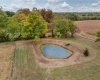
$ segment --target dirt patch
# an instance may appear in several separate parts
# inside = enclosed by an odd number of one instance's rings
[[[78,28],[79,30],[85,32],[95,30],[100,30],[100,20],[87,20],[85,21],[76,21],[75,24]]]
[[[11,74],[12,64],[13,60],[12,62],[13,59],[14,47],[12,44],[2,44],[4,45],[0,45],[0,80],[9,80],[10,74]]]
[[[34,51],[37,64],[38,64],[42,67],[51,68],[57,67],[61,67],[70,65],[82,63],[82,62],[90,60],[94,58],[95,57],[94,54],[92,54],[88,57],[84,57],[83,53],[84,47],[77,45],[73,44],[73,43],[60,40],[48,39],[41,39],[41,42],[37,44],[33,43],[33,51]],[[42,53],[40,49],[40,45],[43,44],[51,44],[49,43],[54,44],[55,44],[63,47],[68,49],[73,52],[71,56],[69,58],[65,59],[49,59],[45,57]],[[71,44],[67,46],[65,44]],[[91,50],[90,53],[92,53]]]

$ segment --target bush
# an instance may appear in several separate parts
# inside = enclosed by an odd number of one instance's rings
[[[40,42],[40,38],[37,36],[36,35],[34,40],[36,43]]]
[[[4,29],[0,28],[0,42],[10,41],[9,40],[9,38]]]
[[[49,36],[48,32],[47,34],[46,32],[45,37],[48,38]]]
[[[89,56],[89,52],[87,48],[86,48],[83,53],[85,57],[86,56]]]
[[[96,42],[100,41],[100,31],[97,32],[97,36],[98,38],[94,41]]]
[[[59,39],[61,37],[61,33],[59,32],[56,33],[56,34]]]

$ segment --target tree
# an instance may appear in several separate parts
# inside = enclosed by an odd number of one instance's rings
[[[49,23],[51,23],[54,17],[52,10],[48,9],[49,10],[43,9],[42,9],[39,11],[44,19]]]
[[[61,20],[57,20],[53,23],[55,24],[54,31],[55,36],[58,32],[59,33],[63,36],[61,37],[67,37],[68,29],[69,31],[68,26],[66,20],[65,20],[59,19]]]
[[[12,18],[12,19],[13,21],[12,22],[11,20],[11,25],[12,23],[14,20],[14,22],[18,27],[19,32],[17,32],[21,34],[20,35],[22,34],[22,26],[23,26],[22,22],[25,20],[26,16],[24,13],[19,13],[17,12]]]
[[[26,18],[23,22],[23,26],[24,25],[22,29],[23,34],[22,32],[23,39],[24,38],[28,39],[31,38],[35,38],[37,35],[37,37],[41,37],[41,36],[45,35],[45,34],[47,31],[47,24],[39,12],[31,12]]]
[[[27,15],[31,12],[30,11],[28,8],[24,8],[26,9],[23,9],[22,14],[23,12],[26,16]]]
[[[16,14],[12,16],[13,20],[14,20],[19,23],[21,23],[21,21],[25,20],[26,15],[22,13],[17,13],[19,12],[15,13]]]
[[[23,9],[19,9],[19,11],[18,9],[16,13],[22,13],[23,11]]]
[[[33,7],[32,11],[37,11],[39,10],[35,7]]]
[[[86,48],[83,53],[85,57],[86,56],[89,56],[89,52],[87,48]]]
[[[75,31],[75,27],[73,21],[72,22],[69,18],[67,21],[67,25],[71,34],[71,36],[72,38]]]
[[[5,12],[1,10],[0,11],[0,28],[4,28],[2,29],[6,28],[7,23],[8,19],[8,18]]]
[[[0,9],[0,42],[7,41],[8,41],[8,38],[6,34],[6,31],[8,18],[5,12]]]
[[[20,9],[16,12],[18,13],[22,13],[26,15],[28,15],[30,13],[30,9],[26,8],[22,9]]]
[[[5,11],[6,14],[10,17],[11,17],[16,13],[9,11]]]
[[[78,16],[74,13],[69,13],[71,14],[68,14],[67,13],[66,18],[71,20],[76,21],[78,20]]]
[[[7,35],[6,34],[6,33],[5,29],[0,28],[0,42],[8,41],[9,39]]]
[[[15,40],[19,38],[21,34],[20,33],[20,27],[18,23],[14,20],[11,18],[9,18],[8,25],[7,24],[6,34],[10,37],[8,38],[12,41]]]

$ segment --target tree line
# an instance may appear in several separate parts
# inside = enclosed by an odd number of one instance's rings
[[[33,8],[31,12],[28,8],[24,8],[26,9],[20,9],[16,12],[6,11],[2,11],[4,10],[0,9],[0,42],[7,41],[13,41],[23,39],[34,39],[35,41],[39,41],[40,38],[49,37],[66,37],[70,36],[73,37],[74,31],[75,30],[74,21],[73,21],[70,19],[55,19],[56,15],[55,17],[54,11],[53,13],[52,10],[48,9],[40,9],[40,10],[36,8]],[[49,33],[51,34],[48,34]]]
[[[74,21],[87,20],[100,20],[100,12],[60,12],[58,13],[54,13],[55,15],[55,19],[59,18],[62,19],[66,18]]]

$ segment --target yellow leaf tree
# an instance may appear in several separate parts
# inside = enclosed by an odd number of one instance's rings
[[[45,36],[45,34],[47,31],[47,24],[45,20],[43,18],[39,12],[31,12],[26,18],[23,22],[22,34],[23,38],[30,39],[31,38],[35,38],[37,36],[38,37],[42,37],[44,34]]]

